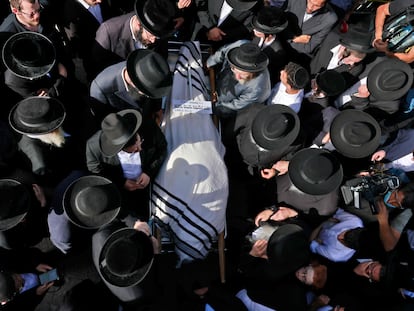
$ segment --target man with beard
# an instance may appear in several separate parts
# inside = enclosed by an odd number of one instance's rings
[[[9,117],[10,126],[18,133],[22,134],[18,144],[19,150],[25,158],[27,166],[35,175],[41,183],[52,187],[72,170],[85,168],[84,161],[85,154],[84,147],[78,142],[76,137],[66,133],[62,127],[66,117],[66,112],[62,103],[58,100],[54,98],[46,96],[33,96],[20,101],[17,105],[12,108]]]
[[[214,113],[223,119],[235,116],[238,110],[242,109],[254,103],[264,103],[269,96],[271,88],[269,73],[267,69],[269,60],[267,56],[256,44],[250,43],[243,43],[243,41],[239,41],[235,43],[225,46],[214,54],[210,56],[206,63],[207,67],[212,67],[219,63],[223,63],[222,71],[218,74],[217,89],[217,101],[215,106]]]
[[[100,121],[110,112],[116,112],[125,109],[136,109],[140,111],[144,118],[161,118],[161,99],[169,93],[172,83],[172,76],[167,61],[159,53],[146,49],[137,49],[128,56],[127,60],[114,65],[110,66],[100,73],[92,82],[90,92],[95,117]]]
[[[95,62],[94,66],[97,73],[109,66],[125,60],[130,53],[136,49],[149,48],[158,52],[167,57],[168,53],[167,46],[167,41],[161,38],[168,37],[174,30],[174,24],[173,19],[175,15],[175,8],[171,1],[167,0],[137,0],[135,3],[135,12],[133,12],[113,18],[101,24],[96,33],[95,42],[92,48],[92,58]]]

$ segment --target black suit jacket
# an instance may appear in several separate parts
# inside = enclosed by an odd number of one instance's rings
[[[263,5],[262,1],[259,1],[254,7],[249,10],[242,11],[233,9],[229,16],[227,17],[219,27],[226,34],[223,40],[219,42],[213,42],[213,45],[217,48],[225,44],[231,43],[241,39],[250,39],[252,29],[251,22],[254,16]],[[193,34],[193,39],[198,39],[202,41],[207,41],[206,35],[207,31],[217,26],[220,17],[220,13],[224,0],[196,0],[197,13],[199,20],[196,24]]]

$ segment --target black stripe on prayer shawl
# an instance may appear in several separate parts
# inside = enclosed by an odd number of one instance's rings
[[[173,220],[178,226],[190,236],[191,236],[202,243],[203,249],[197,249],[187,242],[178,237],[173,230],[170,230],[174,238],[174,246],[181,250],[185,254],[195,259],[204,257],[206,253],[210,250],[212,242],[208,245],[206,245],[205,241],[199,237],[199,236],[180,224],[174,216],[166,212],[161,206],[157,205],[157,209],[165,215],[169,216],[169,220]],[[156,192],[153,192],[159,199],[165,203],[170,207],[174,209],[170,204],[160,197],[158,195]],[[162,224],[162,226],[169,226],[165,224],[161,220],[157,215],[156,222]],[[203,251],[204,248],[204,253]]]
[[[153,194],[157,196],[157,198],[167,206],[175,211],[184,218],[187,222],[206,236],[211,243],[213,242],[213,238],[207,230],[184,214],[183,210],[186,209],[201,222],[209,226],[217,236],[219,232],[208,222],[204,219],[192,209],[183,201],[172,194],[155,182],[153,183],[170,196],[183,205],[184,208],[180,208],[176,205],[174,205],[170,202],[169,202],[164,198],[153,188]],[[178,222],[176,218],[169,214],[153,201],[152,201],[155,206],[165,214],[173,218],[181,228],[182,226],[184,231],[188,232],[186,228],[185,228]],[[200,240],[203,244],[205,242]],[[196,238],[199,239],[198,235]]]

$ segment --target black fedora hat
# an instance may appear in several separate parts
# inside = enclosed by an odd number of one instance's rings
[[[370,53],[375,51],[375,49],[372,45],[373,38],[372,37],[372,33],[364,29],[356,27],[350,27],[348,31],[342,34],[340,40],[340,44],[351,50],[354,50],[363,53]]]
[[[362,158],[371,155],[378,147],[380,143],[381,131],[379,124],[371,115],[359,110],[351,109],[349,110],[345,110],[339,113],[334,119],[331,124],[330,131],[330,135],[331,141],[337,151],[346,157],[355,158]]]
[[[239,11],[243,11],[251,9],[258,1],[256,0],[227,0],[227,3],[235,10]]]
[[[30,195],[28,191],[24,185],[17,181],[12,179],[0,179],[0,195],[1,199],[0,210],[0,231],[4,231],[12,228],[21,222],[27,214],[30,207],[31,202]]]
[[[287,27],[288,23],[287,19],[284,13],[284,11],[279,8],[275,7],[265,7],[260,10],[256,16],[252,19],[252,25],[254,29],[265,34],[276,34],[282,31]]]
[[[248,72],[258,72],[262,71],[267,68],[269,61],[267,56],[256,44],[250,43],[246,43],[232,49],[227,53],[227,58],[230,64],[240,70]]]
[[[150,238],[144,233],[131,228],[122,228],[110,234],[104,242],[101,250],[99,254],[99,270],[105,281],[112,285],[120,287],[127,287],[139,284],[145,277],[150,270],[152,266],[154,256],[152,242]]]
[[[312,148],[305,148],[296,153],[290,161],[288,171],[290,179],[294,186],[303,192],[312,195],[322,195],[330,193],[339,187],[342,182],[343,176],[343,170],[340,161],[330,152],[324,149]]]
[[[28,79],[36,79],[42,77],[50,71],[54,65],[56,60],[55,49],[53,43],[46,37],[40,33],[32,32],[21,32],[15,34],[8,39],[3,47],[2,56],[5,66],[14,74],[20,77]]]
[[[126,66],[128,74],[131,80],[140,91],[151,98],[161,98],[169,94],[172,86],[172,74],[170,71],[168,63],[159,53],[146,49],[137,49],[129,54],[127,59]]]
[[[267,250],[267,254],[270,264],[279,269],[283,269],[285,274],[293,273],[294,272],[301,267],[309,263],[310,255],[308,238],[301,227],[295,224],[285,224],[278,227],[272,234],[268,241]]]
[[[11,110],[9,116],[9,122],[12,128],[16,131],[23,134],[27,134],[40,135],[50,133],[62,125],[66,115],[65,109],[62,103],[58,100],[54,98],[45,96],[33,96],[24,99],[15,105]]]
[[[143,27],[152,34],[158,37],[166,37],[172,34],[174,30],[174,21],[173,21],[175,9],[172,1],[166,0],[135,0],[135,12]]]
[[[63,202],[64,210],[69,220],[74,224],[82,228],[89,229],[96,229],[114,220],[120,210],[121,200],[119,192],[117,188],[109,179],[99,176],[83,176],[71,183],[64,193]]]
[[[102,152],[107,156],[113,156],[117,154],[124,146],[136,133],[141,125],[142,121],[142,117],[140,113],[136,110],[132,109],[127,109],[121,111],[117,113],[112,113],[106,116],[102,122],[101,126],[102,130],[100,137],[100,147]]]
[[[297,138],[300,128],[300,122],[296,113],[288,106],[277,104],[273,104],[262,109],[255,117],[252,123],[251,132],[252,130],[252,136],[257,145],[268,150],[285,149]]]
[[[395,58],[389,59],[387,58],[373,67],[368,74],[367,79],[367,87],[371,95],[378,100],[395,100],[404,96],[412,86],[413,80],[413,71],[409,64]]]
[[[325,70],[316,76],[316,82],[319,88],[328,96],[336,96],[340,94],[345,91],[346,87],[346,81],[343,75],[340,73],[334,70]]]

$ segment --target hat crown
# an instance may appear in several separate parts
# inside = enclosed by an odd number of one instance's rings
[[[51,109],[49,101],[22,101],[16,109],[17,116],[24,125],[31,127],[47,124],[49,122],[51,115]]]
[[[171,1],[165,0],[138,0],[135,4],[135,10],[136,14],[140,21],[143,27],[148,31],[156,36],[160,37],[168,35],[174,30],[174,25],[173,20],[175,9]]]
[[[133,236],[128,238],[118,240],[108,247],[108,251],[106,257],[107,266],[110,271],[114,274],[119,276],[123,276],[128,275],[132,273],[140,267],[142,256],[142,252],[141,248],[137,247],[136,242],[133,241]],[[123,254],[122,259],[123,260],[119,260],[119,254]]]
[[[240,53],[236,54],[235,58],[239,63],[240,65],[247,66],[257,66],[258,64],[259,57],[262,52],[258,46],[257,45],[248,43],[243,45],[239,47],[239,52]]]
[[[371,44],[372,42],[372,33],[368,31],[366,31],[362,29],[357,29],[353,27],[343,34],[341,40],[340,39],[341,44],[350,49],[358,51],[367,53],[370,52],[374,50]]]
[[[150,53],[138,61],[135,68],[136,73],[139,78],[145,89],[162,87],[170,83],[170,71],[167,63],[164,58],[160,55],[156,53]],[[143,91],[145,94],[145,90],[140,90]]]
[[[341,73],[332,69],[330,70],[326,70],[316,76],[316,82],[319,88],[328,96],[334,96],[338,95],[344,91],[345,91],[346,87],[346,81],[344,77]]]
[[[253,20],[253,28],[258,31],[267,34],[275,34],[280,32],[287,27],[287,20],[284,14],[283,10],[276,7],[266,7],[261,10]]]
[[[339,162],[329,153],[323,153],[321,154],[317,154],[316,156],[310,157],[304,161],[302,168],[301,173],[304,179],[311,183],[315,184],[319,184],[326,181],[339,170]]]
[[[81,215],[90,217],[97,216],[110,209],[117,205],[111,197],[109,192],[104,189],[112,187],[110,183],[106,185],[98,185],[87,187],[75,194],[75,207]]]
[[[127,122],[123,117],[115,113],[112,113],[107,116],[104,119],[101,126],[102,130],[105,135],[112,143],[116,145],[126,143],[130,138],[134,127]]]

